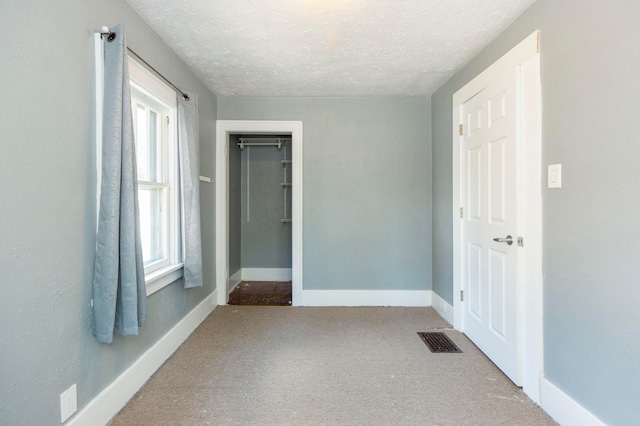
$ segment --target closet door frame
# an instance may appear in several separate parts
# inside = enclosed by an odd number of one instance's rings
[[[216,125],[216,279],[217,305],[224,305],[228,304],[229,290],[229,255],[228,251],[229,231],[228,205],[229,201],[229,166],[228,161],[229,134],[275,134],[279,135],[291,134],[292,142],[292,288],[292,306],[302,306],[303,250],[302,232],[303,223],[303,121],[223,120],[217,120]]]

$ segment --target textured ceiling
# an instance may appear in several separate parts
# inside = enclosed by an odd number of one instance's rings
[[[227,96],[363,96],[386,95],[428,95],[435,91],[531,5],[536,0],[126,0],[216,94]]]

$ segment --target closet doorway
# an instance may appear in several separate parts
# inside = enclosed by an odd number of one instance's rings
[[[229,196],[228,201],[229,223],[228,253],[229,275],[229,304],[291,306],[292,251],[291,206],[292,193],[291,172],[291,135],[249,134],[229,134],[228,175]]]
[[[218,304],[227,304],[232,290],[242,282],[291,282],[291,304],[297,306],[302,305],[302,122],[247,121],[221,121],[217,121],[216,164],[216,287]],[[271,285],[260,291],[272,292],[275,300],[283,297],[282,286]]]

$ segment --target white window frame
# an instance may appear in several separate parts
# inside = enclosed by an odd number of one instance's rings
[[[167,177],[167,185],[160,185],[168,188],[168,210],[166,214],[166,222],[167,230],[163,243],[168,246],[167,258],[145,266],[145,276],[148,296],[175,281],[183,276],[182,247],[180,213],[180,197],[178,155],[177,114],[177,99],[176,92],[159,79],[133,57],[129,56],[129,74],[132,98],[142,102],[162,109],[160,120],[164,143],[162,149],[168,160],[162,173]],[[150,182],[138,181],[140,186],[154,187],[159,185]],[[133,107],[134,125],[136,111]]]

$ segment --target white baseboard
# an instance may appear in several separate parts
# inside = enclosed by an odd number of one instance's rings
[[[117,414],[156,371],[165,362],[216,307],[217,295],[215,290],[142,355],[138,359],[80,411],[65,424],[68,426],[105,425]]]
[[[432,306],[437,313],[450,324],[452,325],[454,317],[453,316],[453,307],[436,293],[437,292],[432,292]]]
[[[432,292],[429,290],[303,290],[303,306],[391,306],[414,307],[426,307],[431,306],[431,300]]]
[[[606,424],[600,420],[585,408],[557,387],[547,379],[544,376],[541,380],[541,407],[557,422],[563,426],[606,426]]]
[[[242,269],[238,269],[234,274],[229,277],[228,284],[229,294],[233,291],[238,284],[242,281]]]
[[[292,280],[292,268],[242,268],[241,271],[242,281],[288,281]]]

